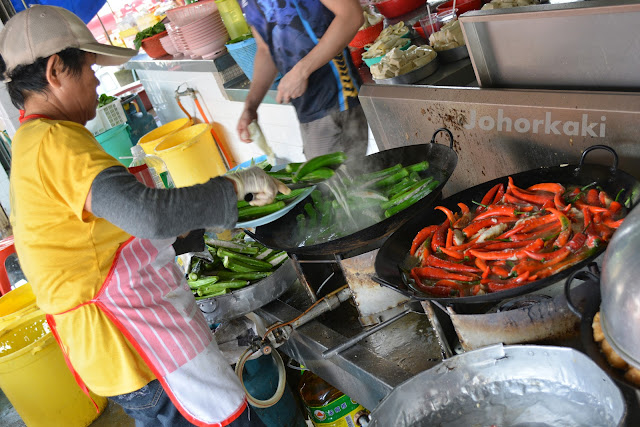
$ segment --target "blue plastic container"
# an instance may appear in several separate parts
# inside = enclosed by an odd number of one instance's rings
[[[130,127],[126,124],[121,124],[103,133],[96,136],[97,140],[107,153],[117,159],[128,168],[132,160],[131,147],[133,145],[130,138]],[[130,157],[122,160],[120,157]]]
[[[252,80],[254,59],[257,51],[257,45],[254,38],[251,38],[240,42],[228,44],[226,46],[229,53],[240,67],[250,81]],[[276,81],[280,79],[283,76],[279,73],[277,74]]]
[[[254,59],[257,51],[257,45],[254,38],[251,38],[243,41],[225,45],[233,58],[243,71],[249,80],[252,80]]]
[[[257,399],[264,400],[270,398],[276,391],[278,384],[278,369],[271,355],[264,355],[256,359],[247,361],[244,367],[243,378],[245,387],[250,394]],[[252,408],[267,427],[306,427],[305,418],[300,408],[297,404],[290,387],[287,384],[282,398],[274,405],[265,409],[253,407]]]

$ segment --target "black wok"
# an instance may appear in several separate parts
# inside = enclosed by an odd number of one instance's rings
[[[437,298],[421,292],[408,284],[404,279],[404,275],[399,266],[404,263],[414,237],[425,226],[442,223],[446,216],[440,211],[427,209],[406,223],[387,239],[378,252],[375,262],[376,275],[372,279],[385,286],[390,287],[407,296],[420,300],[436,300],[445,304],[452,303],[458,305],[494,302],[535,291],[560,281],[591,262],[605,250],[605,246],[601,246],[590,257],[562,271],[543,279],[531,282],[515,288],[489,294],[454,298]],[[516,185],[525,188],[540,182],[555,182],[567,186],[571,185],[582,186],[595,182],[611,195],[616,195],[621,189],[625,189],[624,198],[631,194],[632,206],[636,204],[640,196],[640,182],[634,177],[623,171],[617,169],[618,157],[614,150],[607,146],[595,145],[585,150],[578,165],[555,166],[531,170],[511,175]],[[442,200],[439,204],[455,212],[459,210],[457,204],[461,202],[473,207],[473,201],[480,201],[490,188],[499,183],[507,184],[507,176],[505,176],[470,188]],[[594,149],[606,149],[614,155],[614,163],[612,167],[584,163],[586,155]]]
[[[347,171],[353,176],[386,168],[401,162],[405,166],[426,160],[431,164],[425,173],[432,176],[441,183],[435,190],[413,205],[391,217],[346,236],[314,245],[302,246],[292,231],[297,229],[296,215],[304,212],[304,202],[300,203],[291,211],[276,221],[256,228],[255,233],[249,234],[262,244],[273,249],[283,250],[291,254],[311,256],[344,255],[365,248],[369,251],[375,248],[375,244],[392,233],[415,214],[427,210],[440,195],[443,187],[453,172],[457,164],[457,155],[453,149],[453,136],[449,130],[442,128],[434,133],[431,143],[406,146],[383,151],[346,163]],[[450,139],[449,147],[434,143],[439,132],[445,132]]]

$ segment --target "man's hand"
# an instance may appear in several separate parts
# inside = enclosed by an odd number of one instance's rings
[[[298,64],[292,68],[289,72],[284,75],[279,84],[276,98],[276,102],[281,103],[289,103],[291,99],[297,98],[303,95],[307,88],[308,82],[308,73],[304,72],[302,67]]]
[[[245,108],[238,122],[237,127],[237,133],[242,142],[249,143],[253,141],[250,138],[250,133],[248,127],[251,122],[257,119],[257,111],[247,108]]]

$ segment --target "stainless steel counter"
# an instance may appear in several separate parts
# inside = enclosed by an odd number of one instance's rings
[[[164,59],[154,60],[144,53],[133,58],[125,64],[125,68],[140,71],[193,72],[216,73],[220,91],[231,101],[244,102],[249,92],[250,82],[233,59],[229,53],[213,60],[193,59],[175,59],[169,56]],[[471,62],[468,58],[453,63],[442,64],[435,73],[422,81],[415,83],[419,85],[448,86],[467,86],[476,82]],[[358,70],[363,82],[367,84],[374,84],[367,66],[363,66]],[[277,91],[274,87],[267,92],[262,102],[268,104],[277,104],[276,99]]]
[[[153,59],[145,54],[141,54],[134,57],[123,66],[127,69],[136,70],[161,71],[171,71],[200,72],[221,72],[237,64],[230,55],[226,54],[212,60],[196,59],[178,59],[168,56],[164,59]]]
[[[349,301],[345,302],[337,309],[295,330],[288,342],[279,349],[345,393],[368,409],[373,409],[381,399],[400,383],[433,366],[441,360],[440,349],[426,316],[422,313],[411,313],[363,340],[358,344],[329,359],[322,359],[322,352],[339,344],[365,330],[359,325],[357,309]],[[279,300],[272,302],[256,312],[269,325],[279,321],[291,321],[312,303],[297,280],[290,290]]]
[[[450,86],[466,86],[477,85],[472,65],[470,59],[467,58],[456,62],[441,65],[435,73],[420,81],[415,83],[415,85]],[[224,85],[224,88],[229,100],[235,101],[244,102],[248,94],[250,82],[246,77],[243,76]],[[376,85],[372,78],[368,66],[363,66],[358,70],[364,85]],[[277,89],[270,89],[263,100],[263,103],[276,104]]]

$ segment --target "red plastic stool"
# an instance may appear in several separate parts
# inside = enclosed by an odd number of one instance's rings
[[[14,244],[14,238],[15,237],[11,236],[0,241],[0,296],[11,291],[11,284],[7,275],[5,268],[5,261],[8,256],[16,252]]]

